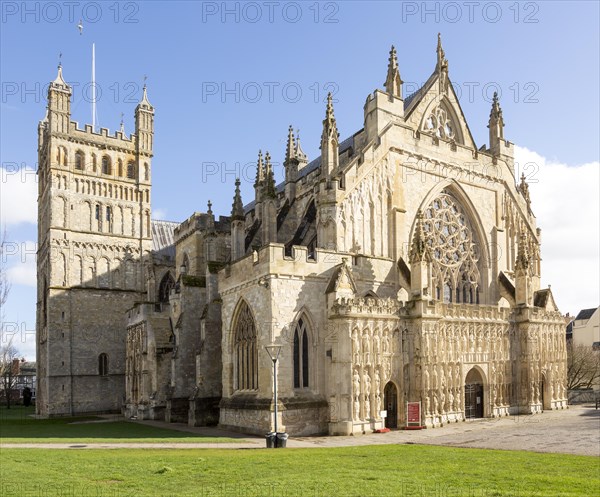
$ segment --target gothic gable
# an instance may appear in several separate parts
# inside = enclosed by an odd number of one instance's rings
[[[407,99],[406,120],[416,130],[420,133],[432,136],[436,138],[455,142],[473,149],[477,148],[467,122],[452,84],[446,74],[434,72],[422,88]]]

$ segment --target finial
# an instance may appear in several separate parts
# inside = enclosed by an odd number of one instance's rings
[[[291,160],[296,158],[296,147],[292,124],[290,125],[288,131],[287,145],[286,147],[285,162],[286,164]]]
[[[396,50],[393,44],[390,51],[388,66],[388,70],[386,80],[384,84],[387,93],[397,97],[402,98],[402,86],[403,81],[401,80],[398,65]]]
[[[239,178],[236,178],[235,185],[235,191],[234,198],[232,206],[232,220],[245,220],[242,198],[241,199],[240,186],[241,182]]]
[[[144,85],[143,84],[144,88],[146,88],[146,84],[147,78],[148,78],[146,74],[145,73],[143,77]]]
[[[121,133],[124,133],[124,114],[125,113],[121,112],[120,130]]]
[[[208,200],[207,205],[208,207],[207,214],[212,215],[213,211],[212,213],[212,204],[211,200]]]
[[[416,216],[416,221],[415,230],[409,256],[410,262],[420,262],[429,260],[429,252],[427,247],[423,225],[423,213],[421,209],[418,209]]]
[[[265,154],[265,192],[267,197],[275,198],[276,197],[274,173],[272,168],[270,152],[269,154],[268,150]]]
[[[527,248],[526,238],[525,233],[521,232],[519,238],[517,250],[517,258],[515,264],[515,270],[527,270],[529,266],[529,254]]]
[[[80,19],[78,24],[77,27],[80,33],[80,35],[82,35],[83,29],[82,19]]]
[[[258,155],[256,180],[254,186],[256,187],[260,185],[264,180],[265,176],[265,171],[264,167],[262,151],[260,150],[259,149]]]
[[[301,147],[300,140],[300,132],[298,128],[296,131],[296,142],[295,153],[296,159],[300,162],[308,162],[308,160],[307,156],[304,152]]]
[[[59,54],[59,61],[58,66],[59,72],[62,68],[62,55],[63,55],[61,51]]]

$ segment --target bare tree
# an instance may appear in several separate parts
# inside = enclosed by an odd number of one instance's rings
[[[567,360],[568,364],[567,371],[567,387],[569,390],[584,389],[591,389],[595,385],[600,383],[600,350],[594,350],[592,346],[581,344],[574,345],[570,339],[567,344]]]
[[[15,360],[18,361],[19,353],[17,349],[13,344],[14,335],[13,334],[5,345],[0,346],[0,379],[1,385],[4,395],[6,401],[7,409],[10,409],[11,405],[11,397],[12,391],[16,385],[18,372],[18,364],[15,368]]]
[[[4,305],[6,304],[10,290],[10,283],[7,276],[5,251],[6,239],[6,230],[0,238],[0,382],[0,386],[4,393],[7,404],[7,408],[10,408],[10,395],[16,381],[16,376],[13,367],[13,360],[18,358],[18,352],[16,348],[13,344],[14,335],[7,339],[4,326]]]
[[[2,329],[3,331],[4,315],[4,306],[8,298],[10,290],[10,282],[9,284],[6,268],[5,252],[6,236],[6,232],[4,232],[0,239],[0,324],[2,324]]]

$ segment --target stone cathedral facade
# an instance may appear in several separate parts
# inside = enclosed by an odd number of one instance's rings
[[[449,78],[448,63],[439,38],[435,68],[424,86],[405,97],[395,49],[391,49],[384,87],[366,97],[363,129],[340,141],[331,95],[322,121],[321,155],[310,161],[290,126],[284,160],[285,180],[277,186],[269,152],[258,154],[254,199],[244,206],[237,180],[230,215],[216,217],[210,205],[181,223],[150,220],[151,166],[154,110],[145,93],[136,110],[136,133],[81,130],[69,118],[70,89],[60,74],[50,86],[47,117],[39,125],[40,176],[38,280],[38,363],[40,368],[38,411],[46,416],[121,409],[127,416],[221,426],[255,434],[268,431],[273,425],[273,366],[264,346],[281,345],[278,364],[279,426],[293,435],[365,433],[386,426],[399,427],[405,424],[407,402],[421,402],[421,424],[430,428],[471,418],[537,413],[566,407],[566,355],[563,320],[549,289],[541,289],[541,231],[536,225],[525,178],[515,182],[514,145],[504,138],[504,120],[496,95],[489,116],[489,144],[477,148]]]

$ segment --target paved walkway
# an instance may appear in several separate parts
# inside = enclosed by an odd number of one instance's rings
[[[417,431],[398,430],[383,434],[373,434],[357,436],[319,437],[293,437],[288,440],[288,448],[319,448],[388,444],[422,444],[493,449],[518,450],[600,456],[600,411],[588,406],[571,406],[569,410],[553,411],[533,416],[512,416],[499,419],[483,419],[450,424],[440,428]],[[197,449],[201,448],[240,449],[263,448],[265,444],[264,438],[249,436],[208,427],[192,427],[182,424],[153,421],[135,421],[143,424],[197,434],[203,436],[237,438],[240,443],[77,443],[1,444],[0,448],[83,449],[155,448],[162,449]]]

